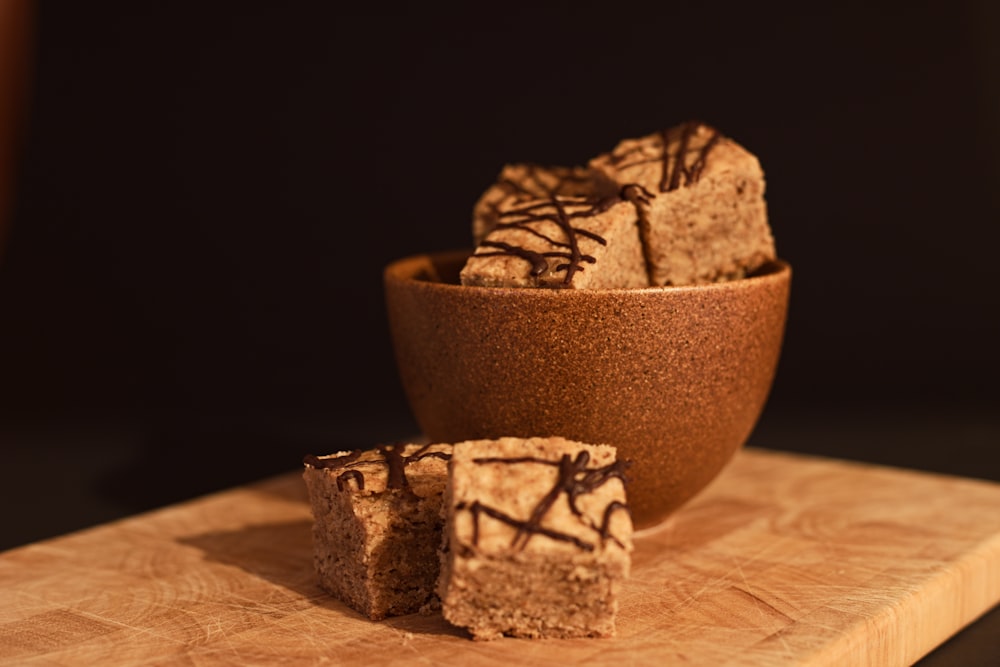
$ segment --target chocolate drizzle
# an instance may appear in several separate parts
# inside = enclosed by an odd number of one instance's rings
[[[544,273],[548,268],[548,263],[543,254],[518,246],[499,241],[483,240],[480,245],[497,249],[501,252],[477,253],[478,257],[489,256],[495,256],[505,254],[519,257],[529,262],[532,266],[530,273],[531,276],[536,277]]]
[[[543,519],[561,495],[565,494],[571,512],[587,527],[597,534],[602,543],[610,539],[624,549],[622,542],[610,534],[610,522],[612,514],[619,510],[629,511],[627,505],[619,501],[613,501],[605,508],[601,524],[597,525],[583,514],[577,504],[579,498],[594,491],[612,479],[617,478],[625,482],[624,472],[629,463],[619,461],[597,468],[588,468],[589,456],[588,451],[580,451],[574,459],[565,453],[558,461],[531,457],[502,458],[498,457],[475,458],[473,463],[482,464],[498,463],[507,464],[533,463],[558,466],[558,476],[553,486],[534,507],[527,519],[518,519],[478,501],[456,504],[456,510],[467,510],[473,515],[473,545],[478,545],[480,516],[484,514],[517,529],[510,546],[522,551],[534,535],[541,535],[555,540],[573,543],[582,550],[593,551],[596,545],[573,535],[542,526]]]
[[[581,190],[590,180],[589,176],[578,172],[571,168],[549,167],[534,163],[523,163],[524,174],[520,181],[508,177],[499,179],[496,184],[506,192],[506,196],[495,202],[485,203],[494,220],[499,220],[501,213],[501,205],[519,204],[540,198],[549,199],[559,194]],[[553,178],[551,185],[547,183],[543,174]],[[507,197],[513,198],[513,202],[508,201]]]
[[[584,270],[584,263],[592,264],[597,261],[593,256],[582,253],[579,244],[580,235],[604,245],[608,242],[600,235],[574,225],[573,220],[594,217],[605,212],[622,199],[618,197],[597,198],[577,196],[560,196],[552,195],[546,200],[533,200],[501,212],[495,229],[520,229],[545,241],[558,249],[550,251],[539,252],[497,240],[485,240],[480,243],[481,247],[493,248],[495,251],[477,252],[471,258],[504,255],[516,256],[531,263],[530,275],[535,278],[549,271],[549,257],[567,260],[552,268],[553,273],[566,272],[561,286],[569,286],[575,274]],[[554,238],[532,226],[545,221],[556,223],[564,239]]]
[[[659,156],[628,160],[643,149],[641,145],[631,150],[612,156],[611,161],[620,171],[646,163],[662,162],[662,170],[659,186],[659,192],[667,192],[691,185],[699,180],[705,167],[708,155],[722,137],[714,128],[710,137],[700,148],[691,148],[691,140],[700,127],[708,127],[697,121],[690,121],[680,126],[677,151],[670,153],[669,148],[672,138],[672,130],[666,129],[661,132],[661,152]],[[698,153],[691,166],[685,165],[688,153]]]
[[[648,205],[655,195],[638,183],[630,183],[623,186],[620,191],[620,197],[633,203],[639,203]]]
[[[339,491],[343,491],[346,487],[348,480],[353,479],[358,490],[364,490],[364,475],[358,470],[352,469],[344,472],[339,475],[336,480],[336,484]]]
[[[359,468],[366,466],[387,466],[387,489],[402,489],[410,487],[405,472],[406,466],[428,457],[450,460],[450,453],[439,451],[428,451],[432,444],[425,445],[409,456],[404,455],[407,444],[398,443],[377,446],[376,451],[381,455],[381,459],[359,460],[364,450],[356,450],[345,456],[326,458],[321,458],[309,453],[303,459],[304,464],[317,469],[336,470],[344,470],[336,478],[337,489],[343,492],[349,480],[353,480],[358,490],[363,490],[365,486],[364,474]]]

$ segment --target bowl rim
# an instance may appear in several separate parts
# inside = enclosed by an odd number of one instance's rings
[[[572,298],[566,295],[621,295],[664,294],[715,291],[730,291],[736,289],[749,289],[771,283],[784,283],[790,280],[792,270],[791,263],[779,257],[767,263],[765,272],[738,279],[699,284],[671,286],[649,286],[633,288],[612,288],[576,289],[473,286],[417,277],[421,271],[426,271],[429,263],[436,259],[440,261],[458,261],[472,254],[473,249],[450,249],[410,254],[390,261],[384,268],[383,279],[385,283],[414,284],[424,288],[444,291],[467,292],[474,290],[476,294],[487,295],[491,294],[508,296],[512,294],[529,295],[533,298]]]

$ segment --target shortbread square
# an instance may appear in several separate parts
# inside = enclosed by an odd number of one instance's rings
[[[644,137],[623,140],[610,152],[591,159],[589,166],[608,182],[605,187],[615,187],[638,208],[646,260],[651,285],[686,285],[742,278],[775,258],[776,254],[764,197],[765,178],[757,157],[707,124],[692,121]]]
[[[303,475],[309,494],[313,518],[314,566],[322,588],[355,610],[373,620],[431,609],[437,605],[436,586],[440,564],[438,551],[442,538],[441,502],[447,479],[447,464],[451,451],[450,444],[396,444],[380,446],[373,449],[305,457]]]
[[[555,195],[549,198],[529,199],[500,210],[496,224],[468,259],[460,274],[462,285],[494,287],[535,287],[587,289],[644,287],[648,282],[639,233],[639,221],[635,205],[616,196],[603,197]]]
[[[625,463],[617,460],[614,446],[592,445],[556,437],[550,438],[504,438],[456,443],[449,469],[449,481],[442,510],[446,515],[439,590],[445,619],[469,630],[475,640],[492,640],[504,635],[520,637],[608,637],[614,635],[619,591],[629,574],[632,548],[632,521],[626,504]]]

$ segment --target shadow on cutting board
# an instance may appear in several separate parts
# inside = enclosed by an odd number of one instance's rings
[[[312,560],[311,520],[256,524],[239,530],[210,532],[181,539],[182,544],[200,549],[208,560],[225,565],[237,567],[249,574],[283,588],[307,600],[312,604],[361,621],[369,620],[325,592],[318,586]],[[372,623],[419,635],[443,635],[466,636],[463,630],[449,625],[439,613],[424,615],[416,614],[394,617]]]

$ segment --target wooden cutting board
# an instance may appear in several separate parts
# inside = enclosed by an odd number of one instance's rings
[[[1000,601],[1000,484],[749,449],[742,451],[718,479],[664,525],[638,535],[632,577],[622,597],[617,639],[472,641],[437,616],[414,615],[370,623],[322,593],[315,585],[311,567],[310,516],[300,475],[291,474],[0,554],[0,665],[262,665],[418,663],[455,666],[676,664],[705,665],[905,665],[913,662]]]

